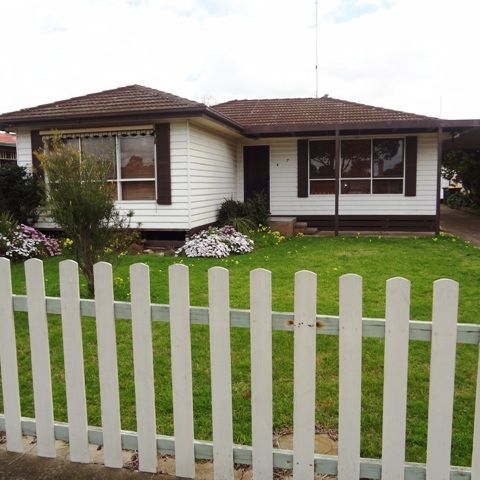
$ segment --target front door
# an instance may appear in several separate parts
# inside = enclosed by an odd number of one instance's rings
[[[267,197],[268,205],[270,205],[270,175],[269,146],[245,146],[243,150],[244,168],[244,201],[259,193],[264,193]]]

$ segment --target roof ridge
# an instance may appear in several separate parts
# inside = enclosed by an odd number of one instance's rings
[[[432,119],[439,120],[439,117],[433,117],[406,111],[404,110],[400,110],[389,108],[381,107],[374,105],[367,104],[359,102],[350,101],[350,100],[339,99],[335,97],[329,97],[325,97],[325,101],[329,99],[349,105],[354,105],[363,107],[372,108],[383,111],[389,112],[393,112],[416,116],[416,117],[420,117],[424,119]]]
[[[169,97],[173,99],[178,99],[184,101],[186,100],[190,102],[198,104],[198,106],[207,107],[205,106],[207,105],[202,102],[197,102],[196,100],[192,100],[188,98],[173,94],[172,93],[150,87],[145,86],[137,84],[134,84],[127,87],[136,87],[142,89],[142,90],[151,92],[155,94],[161,94]],[[122,88],[128,88],[126,87],[119,87]],[[105,93],[103,92],[98,92],[101,93]]]
[[[51,107],[64,105],[70,102],[80,100],[86,100],[107,94],[115,93],[135,88],[135,89],[150,93],[157,95],[159,94],[170,98],[197,104],[200,107],[206,106],[202,103],[198,102],[166,92],[156,89],[137,84],[133,84],[124,86],[100,91],[72,97],[57,101],[44,103],[31,107],[24,108],[17,110],[8,112],[4,112],[0,115],[7,115],[21,112],[26,113],[39,108]]]
[[[67,102],[80,99],[84,99],[88,97],[92,97],[101,94],[122,90],[133,87],[142,87],[139,85],[133,84],[127,86],[119,87],[112,89],[108,89],[100,91],[72,97],[65,99],[57,101],[40,104],[30,107],[23,108],[21,109],[8,112],[3,112],[2,115],[8,115],[13,113],[26,112],[35,109],[44,107],[48,107],[56,105],[61,105]]]
[[[341,99],[334,97],[325,96],[321,97],[292,97],[276,98],[254,99],[236,99],[214,105],[212,108],[232,105],[237,102],[255,102],[255,104],[250,111],[249,116],[260,102],[273,102],[284,101],[299,100],[312,101],[310,100],[319,101],[330,101],[339,102],[346,105],[352,105],[388,112],[402,113],[403,114],[412,115],[424,119],[433,119],[437,120],[440,118],[428,116],[391,108],[380,107],[373,105]]]

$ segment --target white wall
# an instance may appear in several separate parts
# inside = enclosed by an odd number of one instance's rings
[[[189,150],[190,194],[190,224],[192,228],[211,223],[216,221],[218,209],[225,198],[237,198],[237,168],[236,161],[237,145],[230,139],[190,123],[188,136],[189,140],[188,146]]]
[[[391,195],[387,194],[367,195],[358,194],[340,195],[339,200],[339,214],[344,215],[436,215],[436,182],[437,138],[436,134],[419,134],[418,139],[417,176],[417,191],[415,197],[406,197],[402,195]],[[243,145],[270,145],[270,179],[271,213],[278,216],[321,215],[334,215],[334,195],[311,195],[306,198],[297,198],[297,138],[291,138],[279,138],[261,139],[254,141],[246,141]],[[237,182],[242,186],[242,190],[238,190],[239,199],[243,199],[243,157],[240,151],[237,169]]]
[[[171,127],[171,164],[172,186],[172,205],[158,205],[155,200],[147,201],[117,201],[116,205],[119,211],[126,214],[129,210],[133,210],[132,226],[136,227],[139,223],[141,229],[156,229],[189,230],[189,222],[188,168],[187,153],[188,149],[187,140],[188,124],[186,120],[170,121]],[[17,134],[17,163],[31,167],[32,159],[30,131],[19,130]],[[51,228],[55,225],[46,217],[41,217],[37,225],[40,228]]]
[[[242,154],[244,145],[270,145],[270,185],[271,213],[278,216],[321,215],[334,215],[334,195],[311,195],[306,198],[297,198],[297,137],[237,141],[231,138],[207,129],[188,120],[172,120],[171,127],[172,205],[159,205],[154,201],[128,201],[117,202],[117,208],[124,213],[134,209],[133,225],[140,223],[142,229],[171,229],[186,230],[214,222],[220,205],[225,198],[243,199],[243,163]],[[420,134],[418,138],[417,179],[417,194],[414,198],[397,195],[340,195],[339,211],[340,215],[436,215],[436,173],[437,145],[436,134]],[[17,160],[20,165],[32,166],[30,131],[19,130],[17,136]],[[45,228],[54,226],[46,219],[42,219],[37,226]]]
[[[20,129],[17,131],[16,140],[17,162],[18,165],[26,167],[31,171],[32,165],[32,157],[31,136],[29,130]]]

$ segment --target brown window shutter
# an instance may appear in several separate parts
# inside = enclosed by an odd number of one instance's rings
[[[40,162],[36,154],[38,151],[43,149],[43,144],[41,136],[38,131],[31,131],[31,138],[32,160],[32,168],[33,172],[43,179],[44,177],[44,172]]]
[[[417,170],[417,144],[418,144],[416,136],[410,136],[406,137],[405,156],[405,196],[416,196]]]
[[[297,145],[297,160],[298,164],[297,166],[298,188],[298,197],[308,197],[309,188],[308,187],[308,170],[309,166],[308,153],[308,140],[298,140]]]
[[[172,205],[171,184],[171,169],[170,146],[170,125],[169,123],[155,125],[156,164],[156,179],[157,181],[156,200],[159,205]]]

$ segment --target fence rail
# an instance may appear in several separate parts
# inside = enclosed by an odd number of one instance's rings
[[[96,295],[94,300],[79,299],[78,265],[69,259],[60,263],[60,298],[45,297],[42,261],[34,259],[25,262],[27,295],[12,294],[10,261],[0,258],[0,362],[5,413],[0,416],[0,430],[6,430],[8,451],[23,452],[22,434],[37,435],[38,455],[55,457],[55,439],[69,441],[71,460],[86,463],[90,461],[88,444],[103,445],[105,466],[122,467],[121,448],[139,450],[139,470],[155,473],[157,466],[157,453],[175,455],[177,476],[195,478],[195,459],[214,459],[214,479],[232,479],[234,463],[252,465],[255,479],[273,478],[273,468],[293,469],[294,480],[312,479],[315,473],[337,475],[339,480],[359,478],[374,479],[424,479],[431,480],[480,478],[480,399],[477,391],[472,469],[450,466],[456,343],[479,345],[480,325],[457,324],[458,284],[451,280],[437,280],[434,285],[432,322],[410,321],[410,282],[401,278],[387,280],[386,319],[369,319],[362,316],[362,278],[348,273],[340,278],[339,316],[316,315],[317,282],[315,273],[304,271],[295,274],[295,298],[294,313],[271,312],[271,273],[263,269],[252,270],[250,277],[250,310],[231,309],[229,305],[229,278],[227,269],[214,267],[208,271],[209,307],[190,307],[188,267],[174,264],[169,269],[169,305],[151,304],[148,266],[141,264],[131,265],[131,302],[114,302],[111,265],[101,262],[95,266]],[[339,457],[314,454],[317,335],[339,335]],[[427,456],[426,464],[405,463],[406,406],[409,340],[432,341],[431,356]],[[385,338],[382,459],[360,459],[362,337]],[[294,428],[293,451],[272,449],[272,329],[292,331],[294,336]],[[251,328],[252,446],[233,445],[230,327]],[[190,324],[208,325],[210,334],[213,442],[194,440]],[[174,429],[175,437],[157,436],[153,378],[152,321],[170,322]],[[115,328],[115,319],[131,319],[136,403],[137,433],[120,430],[119,392]],[[96,317],[102,424],[102,428],[87,426],[81,316]],[[53,415],[47,314],[60,314],[62,319],[68,423],[54,422]],[[21,418],[14,316],[15,311],[28,312],[31,350],[35,419]]]

